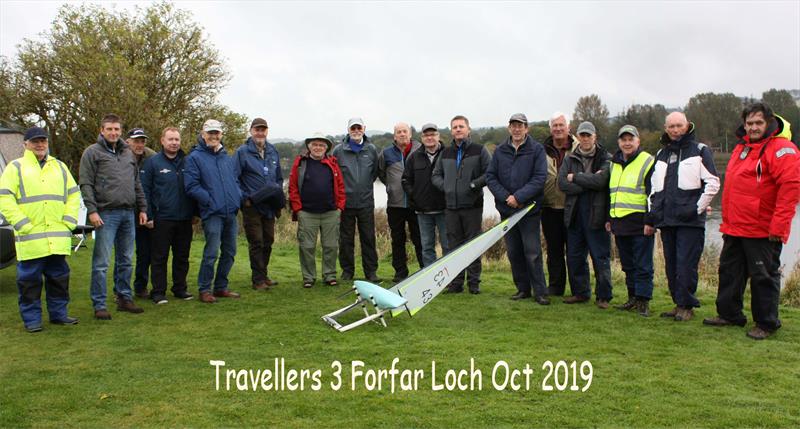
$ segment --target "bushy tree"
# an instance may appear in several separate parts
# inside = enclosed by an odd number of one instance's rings
[[[736,141],[735,132],[740,123],[740,115],[743,107],[740,99],[732,93],[715,94],[710,92],[696,95],[690,99],[685,109],[685,113],[690,121],[695,123],[697,128],[696,135],[700,141],[723,150],[730,150]]]
[[[790,122],[795,136],[794,140],[798,142],[798,136],[800,133],[800,108],[794,101],[790,93],[786,90],[771,89],[763,93],[762,98],[763,102],[767,104],[772,108],[774,112]]]
[[[608,121],[609,113],[608,109],[597,94],[591,94],[591,95],[580,97],[577,102],[573,114],[572,128],[574,131],[581,122],[588,121],[592,123],[595,127],[599,136],[604,136],[608,127]]]

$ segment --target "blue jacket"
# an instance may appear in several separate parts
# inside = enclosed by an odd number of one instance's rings
[[[214,215],[228,215],[237,213],[241,203],[242,199],[234,161],[227,153],[224,146],[216,152],[210,151],[202,137],[198,137],[198,143],[185,159],[184,182],[186,193],[197,202],[201,217],[205,220]]]
[[[495,198],[495,205],[502,218],[506,218],[518,210],[506,205],[506,200],[512,193],[522,209],[536,200],[536,205],[529,215],[538,213],[542,202],[547,172],[546,154],[542,145],[537,142],[531,137],[527,136],[525,141],[515,151],[510,138],[496,148],[486,173],[486,183]]]
[[[148,219],[157,220],[182,221],[191,219],[196,213],[196,204],[186,193],[184,189],[184,176],[185,154],[180,149],[174,159],[167,158],[163,151],[145,160],[140,175],[142,185],[147,201]]]
[[[282,191],[283,181],[279,154],[273,145],[266,141],[263,159],[259,153],[255,143],[251,137],[235,151],[235,160],[241,192],[244,200],[249,199],[257,211],[268,218],[274,218],[277,207],[273,207],[268,204],[261,204],[260,201],[256,201],[254,196],[268,186],[278,185]]]

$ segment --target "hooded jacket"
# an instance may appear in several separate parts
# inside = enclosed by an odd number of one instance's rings
[[[558,184],[560,189],[565,195],[564,218],[565,226],[568,228],[574,223],[576,210],[582,210],[588,213],[589,225],[590,229],[602,229],[609,218],[609,182],[611,161],[611,156],[602,145],[596,143],[596,151],[591,163],[591,173],[586,173],[580,155],[575,151],[567,154],[559,171]],[[572,182],[567,181],[567,176],[570,172],[574,175]]]
[[[667,133],[662,134],[660,141],[663,146],[656,154],[653,174],[651,179],[650,208],[650,215],[655,227],[673,227],[680,226],[705,228],[706,210],[719,190],[720,182],[717,175],[711,150],[705,144],[695,141],[695,125],[690,122],[688,131],[678,141],[672,141]]]
[[[265,199],[261,195],[272,194],[278,191],[283,192],[283,179],[279,154],[273,145],[267,141],[264,147],[264,157],[260,154],[254,140],[250,136],[245,143],[236,150],[234,158],[241,192],[244,200],[250,199],[254,206],[260,214],[270,219],[275,217],[278,206],[263,203]]]
[[[434,186],[445,194],[446,208],[451,210],[483,207],[483,188],[486,184],[485,173],[492,158],[485,147],[477,143],[473,143],[468,139],[464,139],[459,148],[453,140],[450,146],[444,148],[434,167],[431,180]],[[458,160],[460,155],[460,164]]]
[[[362,141],[363,148],[358,152],[354,152],[349,146],[349,135],[333,149],[332,154],[339,164],[345,186],[346,200],[346,209],[374,208],[374,201],[373,184],[378,175],[378,151],[365,134]]]
[[[797,147],[790,140],[789,124],[781,118],[777,118],[769,124],[764,138],[752,143],[741,125],[735,135],[740,139],[731,155],[725,174],[725,184],[722,197],[722,221],[720,231],[731,236],[751,238],[766,238],[770,235],[780,237],[785,244],[789,239],[791,225],[800,196],[800,157]]]
[[[559,151],[554,144],[552,134],[545,139],[543,143],[547,158],[547,179],[545,183],[544,192],[543,207],[557,209],[563,209],[565,202],[565,194],[559,189],[557,181],[559,170],[563,161],[560,157]],[[573,135],[568,135],[568,145],[567,154],[573,150],[577,144],[577,140]]]
[[[187,194],[197,202],[201,218],[205,220],[212,216],[225,216],[237,213],[242,201],[242,196],[238,181],[237,171],[233,158],[229,156],[223,145],[215,152],[209,148],[202,137],[198,137],[198,143],[186,158],[184,173],[184,185]]]
[[[486,172],[486,183],[495,198],[495,207],[504,219],[510,216],[518,210],[536,201],[536,206],[525,216],[532,216],[539,212],[543,194],[544,186],[547,176],[547,163],[544,148],[529,135],[523,143],[515,150],[510,137],[497,147]],[[506,199],[513,194],[520,207],[515,209],[507,205]]]
[[[135,156],[126,143],[121,139],[113,144],[107,142],[101,134],[96,142],[86,148],[82,155],[79,170],[79,183],[82,195],[88,214],[103,210],[118,209],[133,209],[143,213],[147,211],[145,196],[140,184],[139,173]]]

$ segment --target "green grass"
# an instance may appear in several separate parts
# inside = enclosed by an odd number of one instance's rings
[[[319,320],[321,315],[348,304],[352,298],[337,298],[347,287],[301,289],[296,245],[281,242],[272,254],[271,275],[281,282],[274,290],[259,293],[250,289],[246,244],[240,241],[231,289],[242,293],[241,300],[225,300],[213,305],[173,300],[159,308],[140,299],[144,314],[134,315],[113,311],[113,321],[93,321],[88,291],[91,249],[84,249],[69,258],[72,271],[70,314],[81,319],[80,325],[68,327],[46,325],[43,333],[26,334],[19,319],[13,267],[0,272],[0,427],[351,427],[757,427],[798,427],[800,423],[800,365],[800,309],[780,307],[784,328],[766,342],[747,339],[743,328],[720,329],[701,326],[700,319],[714,314],[714,291],[707,285],[698,293],[703,305],[695,320],[684,324],[658,318],[657,313],[672,307],[661,275],[651,310],[657,315],[648,319],[615,310],[600,310],[592,305],[565,305],[556,300],[549,308],[507,299],[514,292],[507,263],[495,261],[485,265],[481,295],[442,295],[412,319],[405,315],[390,321],[388,330],[373,323],[341,335]],[[227,369],[272,369],[276,358],[284,358],[288,369],[321,369],[321,391],[216,391],[212,360],[226,360]],[[400,368],[425,370],[419,390],[407,392],[368,391],[362,383],[350,391],[350,361],[363,360],[370,369],[386,369],[397,356]],[[542,391],[544,361],[591,361],[594,381],[586,392]],[[444,368],[468,369],[472,357],[483,374],[483,391],[431,391],[430,362],[436,361],[438,383],[442,382]],[[521,370],[526,363],[533,369],[530,391],[496,391],[491,384],[491,369],[500,359]],[[342,389],[333,392],[331,362],[337,360],[344,364]],[[194,286],[202,241],[193,242],[190,284]],[[388,252],[382,252],[380,276],[392,278]],[[619,272],[614,272],[616,302],[625,294]]]

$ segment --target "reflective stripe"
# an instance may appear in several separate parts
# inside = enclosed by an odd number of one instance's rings
[[[53,231],[51,232],[46,232],[36,233],[20,236],[16,236],[15,241],[20,242],[28,241],[46,238],[65,237],[72,238],[72,233],[68,231]]]
[[[641,204],[621,203],[617,202],[614,206],[614,208],[625,209],[642,210],[642,211],[646,209],[646,205],[645,204]]]
[[[53,200],[65,203],[67,202],[67,173],[62,163],[58,163],[60,168],[61,168],[64,187],[64,191],[63,195],[58,195],[48,194],[29,197],[26,197],[26,193],[24,188],[23,177],[21,171],[21,165],[18,160],[11,163],[17,167],[19,182],[19,189],[20,197],[17,202],[20,204],[30,203],[42,201],[49,201]]]
[[[66,215],[65,214],[62,218],[62,220],[75,224],[79,223],[78,222],[76,219],[70,216]]]
[[[645,161],[643,166],[640,171],[639,174],[637,181],[637,187],[642,187],[646,173],[651,166],[654,160],[653,156],[649,156]]]
[[[12,164],[17,168],[19,186],[20,200],[21,202],[25,197],[25,192],[22,174],[21,171],[21,165],[19,161],[13,161]]]
[[[13,194],[15,193],[10,190],[4,188],[0,188],[0,195],[15,195]]]
[[[62,163],[58,161],[56,161],[61,169],[62,173],[63,183],[63,192],[62,194],[63,202],[66,203],[68,194],[67,191],[67,174],[65,169]]]
[[[18,200],[18,203],[21,204],[31,203],[43,201],[52,201],[65,202],[64,196],[60,195],[48,194],[38,195],[26,198],[22,197]]]
[[[622,186],[618,186],[618,187],[611,189],[611,193],[620,192],[635,194],[639,194],[643,195],[647,192],[646,191],[645,189],[641,187],[637,188],[633,188]]]
[[[68,189],[67,192],[68,195],[79,191],[79,187],[78,186],[74,186],[74,187]]]
[[[13,226],[15,230],[19,231],[24,225],[31,223],[30,219],[26,217],[22,220],[18,222]]]

